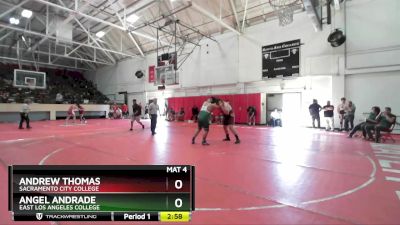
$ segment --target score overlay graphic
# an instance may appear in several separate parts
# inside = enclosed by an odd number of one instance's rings
[[[195,209],[194,202],[194,166],[185,165],[124,166],[120,165],[104,166],[9,166],[9,210],[13,212],[13,220],[18,221],[170,221],[185,222],[190,220],[191,212]]]
[[[295,76],[299,75],[300,49],[300,39],[276,44],[261,47],[262,48],[262,79],[269,78],[282,77]]]

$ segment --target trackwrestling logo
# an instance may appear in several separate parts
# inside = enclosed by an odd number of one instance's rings
[[[97,215],[83,214],[47,214],[43,216],[43,213],[36,213],[36,217],[38,220],[42,220],[43,217],[45,217],[45,220],[49,221],[50,220],[95,220],[97,219]]]
[[[42,220],[43,217],[43,213],[36,213],[36,219],[38,220]]]

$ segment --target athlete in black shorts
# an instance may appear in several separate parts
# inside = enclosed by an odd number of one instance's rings
[[[142,111],[142,109],[141,105],[137,104],[136,99],[133,99],[132,103],[132,111],[133,113],[131,119],[131,124],[130,131],[134,130],[133,129],[133,124],[135,121],[142,126],[142,129],[144,129],[144,125],[145,124],[141,123],[140,119]]]
[[[239,144],[240,142],[240,140],[237,132],[233,125],[234,125],[234,114],[233,109],[229,103],[222,100],[220,100],[219,103],[219,105],[223,113],[223,126],[226,136],[226,138],[222,140],[225,141],[230,141],[230,137],[229,134],[228,129],[233,133],[236,139],[235,144]]]

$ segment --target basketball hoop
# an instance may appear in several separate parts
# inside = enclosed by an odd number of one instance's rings
[[[299,0],[269,0],[270,5],[273,7],[279,20],[279,25],[281,26],[285,26],[293,22],[293,16],[295,8]]]

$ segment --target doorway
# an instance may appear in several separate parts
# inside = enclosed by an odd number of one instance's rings
[[[302,119],[301,110],[301,93],[296,92],[292,93],[287,93],[267,94],[266,97],[267,97],[266,112],[267,124],[270,124],[271,114],[276,108],[281,114],[281,121],[283,127],[296,127],[301,126]]]
[[[285,127],[297,127],[301,126],[302,119],[301,106],[301,93],[284,93],[283,95],[282,120]]]
[[[266,120],[268,125],[272,125],[271,122],[271,113],[276,109],[278,109],[279,112],[282,112],[283,104],[283,94],[279,93],[275,94],[267,94],[266,99],[267,97],[266,103],[267,101],[266,108]]]

